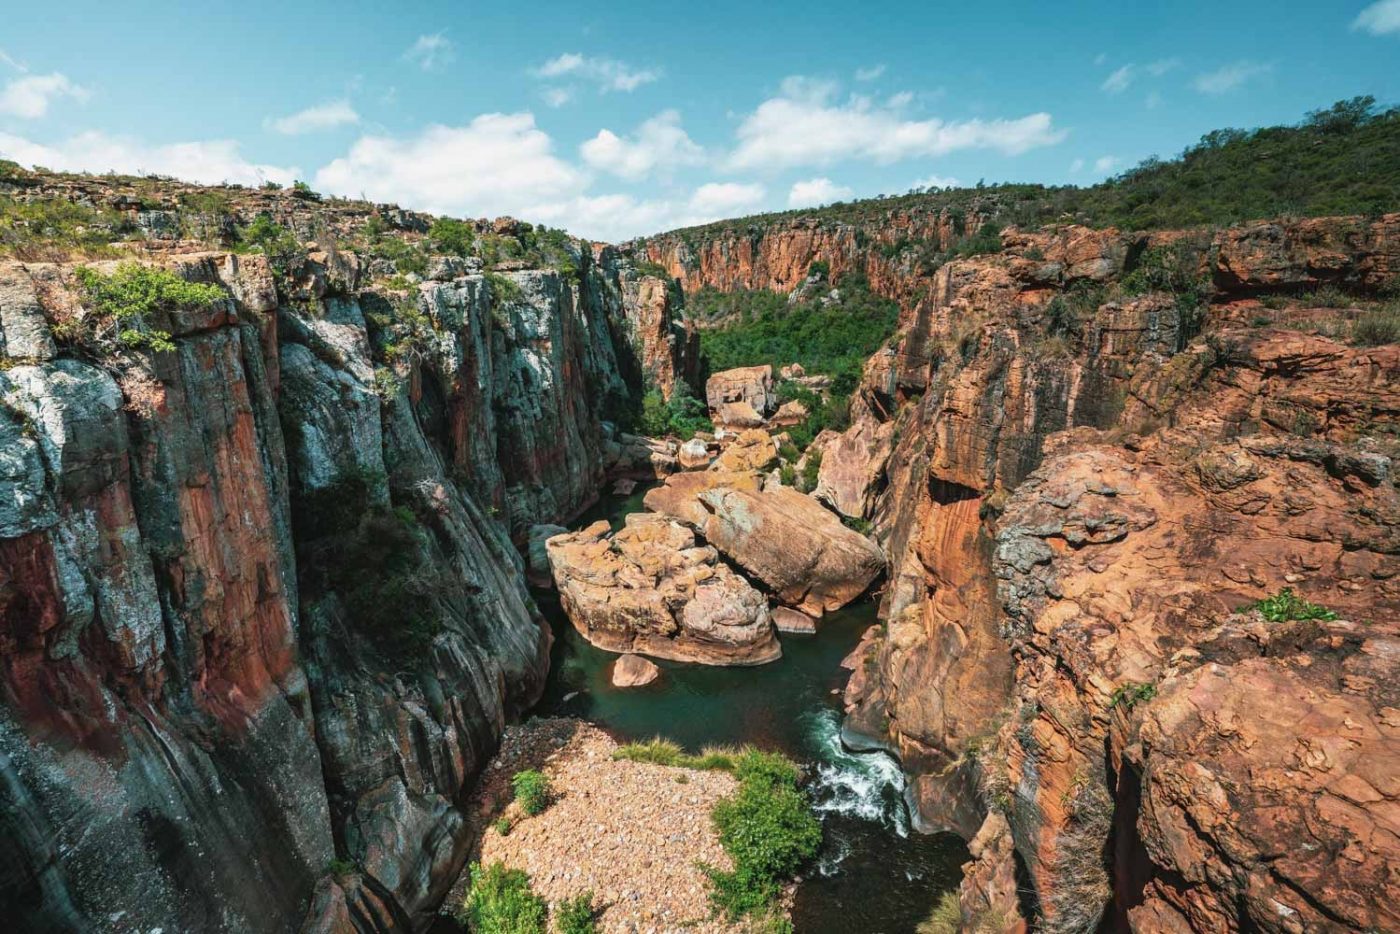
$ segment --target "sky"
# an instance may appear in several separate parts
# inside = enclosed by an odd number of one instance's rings
[[[937,186],[1014,181],[1091,184],[1152,156],[1171,157],[1211,129],[1295,122],[1306,112],[1361,93],[1400,103],[1400,0],[1337,2],[955,3],[666,3],[274,2],[243,0],[237,4],[68,0],[60,4],[0,2],[0,157],[61,170],[152,172],[208,183],[305,180],[319,191],[463,217],[513,216],[610,241],[710,220]]]

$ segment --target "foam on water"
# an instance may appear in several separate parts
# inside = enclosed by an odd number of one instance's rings
[[[834,814],[878,824],[902,837],[907,837],[910,829],[908,815],[904,801],[904,777],[899,765],[891,756],[877,752],[851,752],[840,741],[841,714],[832,708],[822,708],[804,714],[809,737],[816,754],[816,773],[811,786],[814,810],[820,815]]]

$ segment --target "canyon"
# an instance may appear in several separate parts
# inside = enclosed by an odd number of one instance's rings
[[[918,827],[955,830],[972,844],[957,900],[968,930],[1383,930],[1397,927],[1399,852],[1400,499],[1395,486],[1400,344],[1350,344],[1336,328],[1350,304],[1315,299],[1325,289],[1368,302],[1400,285],[1400,214],[1263,221],[1208,230],[1138,232],[1064,224],[1019,229],[991,193],[960,209],[897,207],[856,221],[800,216],[688,229],[615,246],[564,240],[547,260],[529,256],[540,232],[513,219],[467,222],[512,259],[430,254],[412,279],[356,235],[373,217],[391,239],[421,245],[435,219],[395,208],[236,188],[222,193],[230,226],[264,214],[298,240],[286,255],[224,249],[184,236],[191,188],[173,183],[34,174],[11,196],[103,206],[140,245],[140,260],[227,296],[208,307],[159,313],[170,350],[100,354],[84,342],[79,260],[40,252],[0,261],[0,446],[1,824],[13,842],[0,859],[0,905],[27,930],[422,931],[432,920],[474,842],[462,806],[507,725],[530,710],[544,686],[551,638],[526,584],[524,547],[606,649],[693,660],[724,642],[729,661],[764,662],[778,650],[767,599],[818,618],[877,584],[881,616],[846,663],[844,741],[898,756]],[[699,339],[684,298],[703,291],[823,289],[854,273],[901,309],[894,338],[865,364],[845,429],[822,432],[811,497],[778,482],[776,374],[744,372],[716,385],[709,407],[755,425],[694,456],[618,429],[618,412],[647,390],[702,389]],[[623,530],[535,531],[577,517],[614,477],[671,474]],[[1269,620],[1257,604],[1282,590],[1326,609],[1307,619]],[[1001,249],[963,256],[957,244],[991,224]],[[664,568],[667,598],[625,582],[656,566]],[[609,631],[619,601],[648,634]],[[776,531],[754,537],[756,513]]]

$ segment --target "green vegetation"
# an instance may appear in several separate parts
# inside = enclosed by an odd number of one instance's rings
[[[498,308],[502,305],[518,302],[522,299],[523,293],[518,283],[507,275],[493,272],[486,272],[485,278],[490,287],[490,292],[494,306]]]
[[[343,882],[358,872],[358,866],[352,861],[344,859],[336,858],[329,861],[325,870],[326,874],[333,876],[339,881]]]
[[[0,195],[0,255],[11,255],[22,261],[62,261],[77,253],[89,258],[102,258],[118,255],[111,243],[133,230],[127,221],[114,211],[92,208],[65,200],[46,198],[27,202]]]
[[[240,232],[239,239],[246,248],[265,254],[271,266],[281,276],[286,276],[293,262],[305,252],[301,243],[291,231],[279,225],[267,213],[260,213]]]
[[[1385,306],[1365,313],[1354,322],[1351,331],[1351,339],[1354,344],[1368,347],[1400,342],[1400,301],[1393,301]]]
[[[462,221],[444,217],[436,219],[427,235],[439,252],[465,258],[470,255],[475,238],[475,233],[472,226]]]
[[[313,190],[307,182],[300,180],[295,180],[292,186],[292,191],[295,196],[308,200],[320,202],[322,196]]]
[[[99,352],[109,352],[119,347],[163,351],[174,350],[170,333],[152,327],[151,320],[156,313],[173,311],[183,308],[206,308],[226,301],[228,297],[222,289],[210,284],[188,282],[168,270],[128,262],[120,264],[112,273],[105,275],[89,267],[78,267],[74,273],[96,318],[90,322],[60,324],[55,330],[60,337],[65,337]]]
[[[508,836],[513,826],[511,821],[507,816],[502,816],[495,822],[494,827],[498,834],[503,837]]]
[[[780,755],[750,751],[736,761],[735,775],[739,782],[738,792],[714,805],[711,816],[721,844],[734,863],[732,872],[705,867],[711,886],[711,899],[716,908],[732,921],[748,915],[760,918],[773,915],[782,883],[793,876],[802,865],[814,857],[822,841],[822,830],[798,784],[797,767]]]
[[[444,573],[434,553],[435,541],[408,507],[392,508],[383,498],[386,481],[382,474],[353,470],[342,473],[335,481],[294,500],[293,518],[302,551],[300,565],[304,570],[303,592],[337,593],[347,626],[364,635],[386,662],[410,668],[422,662],[442,628],[443,608],[453,600],[459,588]]]
[[[1339,619],[1336,612],[1318,604],[1312,603],[1297,595],[1291,587],[1285,587],[1278,592],[1247,606],[1245,610],[1257,610],[1266,621],[1276,623],[1283,622],[1317,620],[1327,621]]]
[[[713,431],[713,425],[707,414],[706,404],[695,397],[687,384],[678,380],[673,389],[670,400],[665,400],[658,389],[650,389],[643,396],[640,418],[631,427],[637,427],[643,434],[653,437],[673,435],[689,441],[696,433]]]
[[[1156,696],[1157,688],[1153,683],[1126,682],[1116,687],[1111,696],[1109,707],[1113,709],[1122,706],[1129,711],[1139,703],[1149,701]]]
[[[593,893],[589,891],[561,901],[555,905],[555,926],[558,934],[594,934],[597,930],[596,917],[599,909],[595,906]]]
[[[1087,188],[1010,183],[944,190],[915,190],[906,194],[728,220],[676,232],[693,242],[721,230],[754,231],[797,216],[854,224],[881,222],[890,211],[947,211],[958,216],[974,209],[987,213],[999,226],[1012,223],[1028,226],[1067,222],[1132,229],[1155,229],[1228,224],[1276,216],[1375,215],[1400,206],[1400,108],[1379,109],[1372,97],[1357,97],[1308,114],[1299,124],[1250,130],[1222,129],[1207,134],[1172,160],[1152,158],[1114,178]]]
[[[470,886],[468,894],[457,914],[457,920],[475,934],[546,934],[547,903],[532,891],[528,874],[520,870],[506,868],[502,863],[497,862],[484,867],[474,862],[470,868]]]
[[[525,814],[532,816],[542,813],[548,806],[551,800],[552,792],[548,777],[539,771],[531,769],[516,773],[512,778],[512,787],[515,799],[520,805]]]

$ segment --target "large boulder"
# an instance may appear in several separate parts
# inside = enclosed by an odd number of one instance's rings
[[[884,554],[873,542],[850,529],[814,499],[787,487],[762,488],[758,474],[715,471],[675,475],[646,495],[646,507],[691,525],[712,545],[786,604],[816,617],[845,605],[863,593],[885,566]]]
[[[764,416],[758,412],[753,405],[746,401],[724,402],[715,413],[715,421],[720,425],[733,429],[757,428],[765,424]]]
[[[638,513],[628,516],[625,528],[612,535],[607,521],[600,521],[578,532],[549,539],[547,549],[563,607],[571,622],[591,643],[608,651],[643,654],[680,661],[719,665],[754,665],[776,660],[781,654],[765,597],[720,560],[714,547],[698,545],[694,531],[666,516]]]
[[[701,493],[719,487],[755,491],[762,487],[761,477],[753,472],[738,473],[715,470],[674,474],[666,479],[664,483],[647,491],[643,500],[644,506],[653,512],[666,515],[686,523],[698,531],[702,531],[709,514],[698,498]]]
[[[873,505],[893,446],[894,421],[880,422],[865,407],[848,430],[824,446],[814,495],[845,516],[864,517]]]
[[[693,438],[680,446],[677,457],[679,466],[684,470],[691,470],[702,469],[709,466],[712,460],[712,456],[705,441],[699,438]]]
[[[778,457],[777,445],[768,433],[760,429],[751,429],[741,433],[737,438],[726,446],[712,467],[712,470],[729,472],[762,471],[769,469],[777,463]]]
[[[774,389],[773,373],[771,365],[763,365],[730,369],[712,375],[706,382],[706,401],[711,411],[719,412],[726,403],[747,403],[759,416],[765,416],[773,410],[777,401]]]

